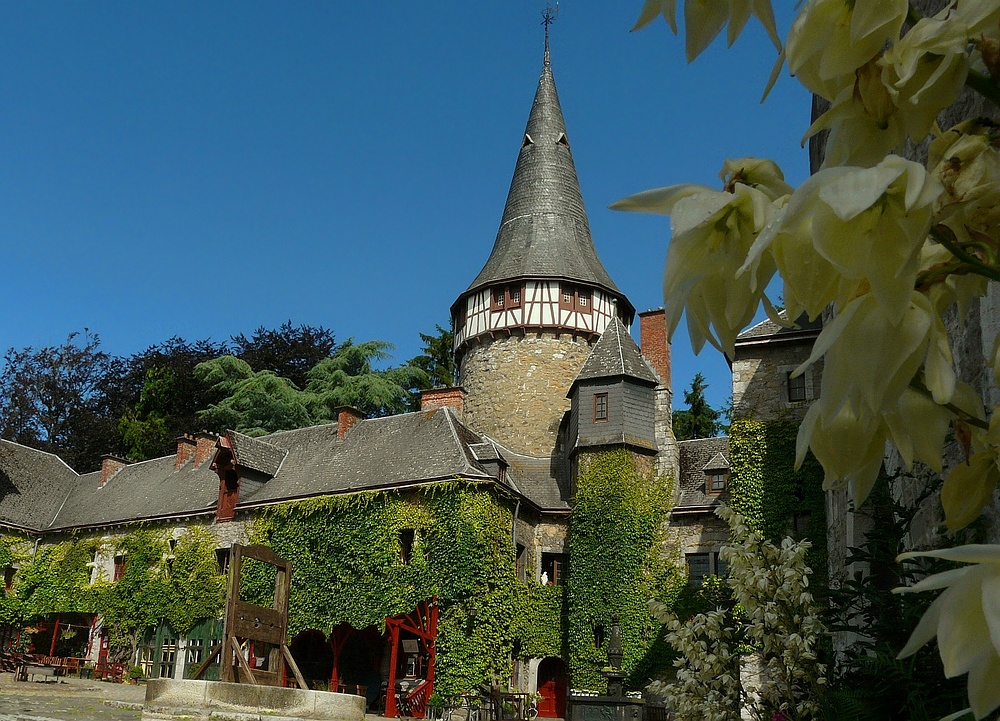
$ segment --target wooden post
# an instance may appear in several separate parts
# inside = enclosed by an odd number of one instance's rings
[[[59,627],[60,625],[61,615],[57,615],[54,626],[53,630],[49,656],[51,657],[55,655],[55,651],[56,643],[58,636]]]
[[[396,686],[396,673],[398,658],[399,634],[399,628],[398,623],[393,622],[390,628],[390,638],[391,652],[388,684],[386,692],[386,701],[385,716],[391,718],[398,716],[396,704],[396,698],[395,694]]]

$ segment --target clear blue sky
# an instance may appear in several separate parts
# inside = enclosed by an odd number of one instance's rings
[[[339,340],[380,338],[395,343],[397,362],[419,353],[419,334],[448,323],[448,307],[481,269],[492,247],[541,65],[543,1],[483,0],[476,2],[115,2],[0,2],[0,13],[0,239],[4,258],[0,300],[0,349],[60,343],[70,331],[91,328],[109,352],[128,355],[173,336],[219,339],[288,321],[332,327]],[[798,141],[808,123],[809,97],[785,76],[765,105],[757,102],[776,53],[754,22],[730,51],[721,40],[691,65],[684,64],[683,42],[662,24],[629,34],[641,1],[564,0],[552,32],[552,63],[598,252],[613,279],[639,310],[662,305],[662,270],[669,233],[668,219],[611,212],[606,205],[631,192],[679,182],[713,183],[724,158],[753,155],[777,159],[792,184],[807,177],[807,158]],[[699,369],[710,379],[710,402],[720,406],[731,393],[726,362],[710,348],[695,358],[682,328],[673,347],[676,397]],[[787,30],[791,10],[778,23]]]

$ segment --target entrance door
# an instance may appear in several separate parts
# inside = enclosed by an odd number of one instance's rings
[[[537,675],[537,691],[542,697],[538,704],[538,716],[544,718],[566,718],[567,671],[565,662],[561,659],[553,657],[547,657],[539,663]]]

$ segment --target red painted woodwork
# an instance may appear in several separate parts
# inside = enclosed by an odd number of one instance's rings
[[[389,632],[391,653],[386,699],[385,716],[390,718],[399,716],[399,710],[396,698],[396,690],[398,655],[401,639],[400,634],[404,631],[417,637],[429,657],[426,677],[422,683],[408,693],[405,699],[408,715],[417,718],[424,718],[427,700],[433,694],[435,671],[438,610],[435,597],[427,601],[421,602],[413,612],[392,617],[386,619],[386,625]]]
[[[549,657],[542,660],[538,668],[537,691],[542,697],[538,703],[538,716],[544,718],[566,718],[567,682],[567,672],[565,662],[558,658]]]

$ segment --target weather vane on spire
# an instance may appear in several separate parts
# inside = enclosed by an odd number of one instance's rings
[[[545,51],[547,57],[549,48],[549,28],[551,24],[555,22],[559,7],[557,1],[554,7],[549,3],[546,4],[546,9],[543,13],[543,21],[542,23],[545,27]]]

